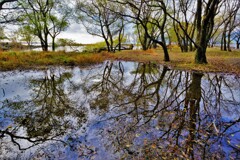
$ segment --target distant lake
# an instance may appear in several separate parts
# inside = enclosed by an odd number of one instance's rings
[[[176,158],[185,159],[240,159],[240,76],[221,73],[204,73],[173,70],[164,66],[150,63],[143,63],[116,61],[107,61],[101,64],[85,68],[51,67],[45,70],[36,70],[0,72],[0,159],[65,159],[69,160],[82,159],[103,159],[107,160],[118,159],[172,159]]]
[[[56,51],[61,51],[70,52],[74,52],[75,51],[80,52],[84,50],[85,46],[58,46],[60,47],[56,47]],[[31,49],[33,51],[42,51],[42,48],[40,47]],[[48,50],[51,51],[52,51],[52,47],[48,47]],[[29,50],[28,50],[26,51],[31,51]]]

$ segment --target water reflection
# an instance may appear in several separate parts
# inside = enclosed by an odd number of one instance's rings
[[[26,150],[31,148],[39,144],[48,143],[48,141],[56,142],[60,142],[67,146],[67,142],[63,141],[59,137],[80,128],[82,123],[86,122],[86,115],[83,109],[79,110],[76,106],[74,101],[70,100],[64,90],[64,83],[70,79],[72,75],[71,73],[67,72],[57,75],[51,70],[43,73],[43,77],[36,79],[30,79],[28,82],[30,93],[31,99],[23,101],[15,98],[11,99],[6,99],[2,102],[1,113],[1,129],[0,133],[3,140],[7,138],[10,139],[13,144],[17,146],[19,150]],[[7,141],[6,146],[2,146],[4,150],[10,149]],[[70,120],[70,119],[74,119],[74,122]]]
[[[26,78],[28,86],[24,91],[29,93],[29,98],[21,98],[21,95],[6,99],[0,96],[2,102],[0,124],[2,158],[35,158],[39,156],[43,159],[64,157],[68,159],[122,159],[153,159],[157,157],[172,159],[178,157],[185,159],[205,159],[240,158],[240,118],[239,114],[240,98],[240,78],[232,75],[192,73],[183,71],[171,70],[166,67],[150,63],[146,64],[127,62],[106,62],[101,66],[85,69],[59,69],[42,71],[40,75]],[[20,149],[24,149],[24,152],[16,152]],[[18,149],[12,145],[17,144]]]

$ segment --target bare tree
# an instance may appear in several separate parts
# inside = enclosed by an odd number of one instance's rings
[[[233,34],[234,38],[233,38],[236,42],[236,48],[239,49],[240,47],[240,28],[239,28],[235,29],[235,30]]]
[[[193,45],[190,39],[195,39],[195,29],[196,31],[194,16],[196,14],[192,14],[195,8],[194,4],[195,4],[193,0],[180,0],[176,1],[173,1],[172,6],[173,4],[173,15],[175,19],[178,19],[182,26],[178,25],[180,24],[175,22],[177,21],[173,21],[173,25],[175,33],[177,37],[179,46],[180,46],[182,52],[194,51],[193,50]],[[181,27],[187,32],[187,34],[181,30]],[[188,33],[189,37],[187,35]]]
[[[236,0],[226,0],[226,2],[224,4],[224,10],[225,16],[224,14],[223,21],[224,25],[223,30],[221,41],[221,50],[228,51],[226,50],[231,51],[230,42],[231,44],[232,38],[232,33],[233,31],[240,23],[236,21],[237,16],[240,6],[240,1]]]
[[[107,49],[110,52],[114,52],[114,39],[118,34],[118,40],[122,40],[121,35],[123,33],[124,23],[123,19],[120,15],[113,12],[112,13],[113,10],[121,12],[123,12],[123,8],[119,6],[113,5],[109,3],[106,1],[93,0],[89,1],[78,0],[77,3],[76,9],[77,13],[77,17],[81,22],[84,26],[89,34],[97,36],[102,37],[106,43]]]
[[[19,10],[20,12],[20,8],[18,6],[18,0],[0,0],[0,24],[3,24],[16,22],[20,15],[18,12]]]
[[[209,0],[205,1],[201,0],[197,0],[194,4],[196,6],[192,13],[195,17],[194,20],[194,24],[196,28],[196,39],[189,34],[185,27],[184,27],[182,22],[175,17],[170,13],[167,14],[179,25],[181,29],[188,38],[194,45],[196,49],[195,59],[195,63],[200,63],[198,64],[207,63],[206,52],[207,46],[212,34],[214,25],[214,19],[217,14],[218,14],[222,4],[223,0]]]
[[[115,3],[117,3],[124,6],[129,9],[124,13],[118,13],[125,17],[132,19],[135,24],[139,25],[143,28],[145,36],[150,39],[153,43],[155,43],[159,44],[162,48],[164,52],[164,61],[170,61],[170,60],[166,43],[165,36],[165,29],[167,18],[167,7],[164,1],[148,1],[144,0],[140,1],[120,0],[110,0],[110,2]],[[159,37],[157,36],[156,38],[156,34],[151,34],[151,29],[149,28],[156,28],[156,32],[158,32],[160,36]]]

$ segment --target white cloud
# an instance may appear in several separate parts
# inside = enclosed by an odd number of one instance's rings
[[[103,39],[101,37],[93,36],[89,34],[85,33],[77,33],[79,32],[73,33],[64,32],[60,34],[57,38],[66,38],[71,39],[79,43],[86,44],[94,43],[103,41]]]
[[[100,37],[96,36],[91,36],[93,35],[88,34],[84,27],[80,24],[78,24],[74,22],[74,23],[71,24],[67,30],[60,33],[61,34],[56,37],[59,38],[68,38],[74,40],[79,43],[86,44],[94,43],[103,41],[104,39]],[[5,28],[4,26],[5,32],[8,36],[19,28],[19,26],[15,25],[7,25]],[[51,39],[49,36],[49,41],[50,43]]]
[[[57,38],[68,38],[74,40],[79,43],[86,44],[94,43],[99,42],[105,40],[102,38],[97,36],[93,36],[87,33],[83,26],[79,24],[75,23],[74,23],[72,24],[71,24],[69,28],[65,31],[61,33],[60,34]]]

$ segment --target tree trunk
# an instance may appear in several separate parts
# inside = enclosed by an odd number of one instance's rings
[[[28,47],[31,51],[31,43],[32,42],[28,41],[27,40]]]
[[[226,51],[227,51],[227,46],[226,35],[224,35],[223,40],[223,50]]]
[[[164,53],[164,60],[165,62],[169,62],[170,60],[170,59],[167,46],[166,44],[165,37],[164,32],[165,34],[164,29],[164,27],[161,27],[160,29],[161,35],[161,39],[162,43],[161,44],[163,45],[161,45],[163,49]],[[163,15],[165,15],[164,18],[164,25],[162,26],[165,26],[166,18],[167,20],[166,14]],[[166,10],[163,11],[166,12]]]
[[[104,37],[105,43],[106,43],[108,52],[110,52],[110,45],[107,39],[105,38]]]
[[[169,62],[170,60],[168,50],[166,44],[160,43],[162,44],[158,43],[162,46],[164,53],[164,60],[165,62]]]
[[[52,51],[55,51],[55,37],[52,37]]]
[[[47,34],[45,34],[44,41],[44,51],[48,51],[48,41]]]
[[[200,0],[198,0],[197,9],[197,16],[196,14],[197,20],[197,33],[198,31],[197,38],[197,43],[198,45],[195,56],[195,63],[200,64],[202,64],[207,63],[206,56],[206,47],[208,46],[204,44],[206,44],[205,39],[206,41],[205,35],[206,37],[206,30],[207,29],[203,28],[207,26],[202,26],[202,1]]]
[[[186,37],[184,35],[183,42],[183,50],[184,52],[188,52],[188,41]]]
[[[110,52],[114,52],[113,41],[113,39],[111,35],[110,37]]]
[[[200,64],[206,64],[207,63],[206,54],[206,48],[208,47],[198,47],[196,51],[195,58],[195,63]]]
[[[189,47],[189,51],[193,51],[194,49],[193,50],[193,45],[190,41]]]
[[[224,27],[223,34],[222,32],[221,46],[221,50],[226,51],[227,51],[227,47],[226,34],[227,30],[226,32],[228,23],[226,23]]]
[[[143,50],[147,50],[148,48],[147,41],[148,43],[148,38],[145,32],[144,35],[142,45]]]
[[[42,51],[45,51],[45,44],[43,40],[41,40],[41,45]]]
[[[231,52],[231,45],[230,47],[231,39],[231,31],[229,31],[228,36],[227,46],[227,50]]]
[[[239,49],[240,47],[240,42],[238,42],[240,41],[236,42],[236,48]]]
[[[213,30],[214,24],[214,18],[216,14],[215,13],[217,12],[216,8],[220,2],[217,0],[208,1],[207,6],[209,6],[210,7],[206,10],[205,11],[203,16],[202,13],[202,0],[198,0],[197,9],[197,16],[196,14],[197,22],[197,33],[198,31],[197,39],[196,43],[197,49],[195,57],[195,63],[202,64],[206,64],[207,62],[206,55],[207,45],[209,42]]]
[[[118,46],[118,51],[121,51],[121,45],[122,37],[121,36],[122,28],[119,32],[118,38],[118,42],[119,48]]]
[[[44,46],[44,51],[48,52],[46,51],[48,51],[48,44],[46,42]]]
[[[121,50],[122,42],[124,35],[124,21],[125,20],[121,19],[121,26],[119,32],[118,40],[119,46],[118,50],[120,51]]]
[[[121,51],[121,41],[119,37],[119,44],[118,51]]]
[[[221,42],[221,46],[220,47],[222,52],[223,48],[223,37],[222,35]]]

